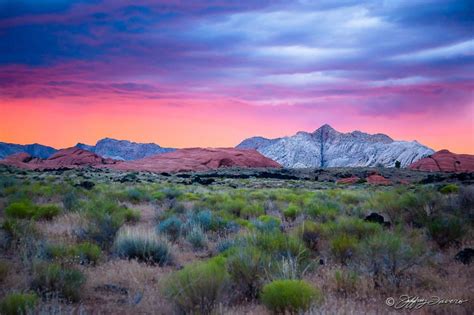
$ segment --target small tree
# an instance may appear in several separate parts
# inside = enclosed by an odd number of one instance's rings
[[[401,166],[401,162],[397,160],[396,162],[395,160],[395,166],[398,170]]]

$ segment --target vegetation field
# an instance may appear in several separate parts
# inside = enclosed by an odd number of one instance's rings
[[[0,172],[0,209],[1,219],[0,242],[0,314],[300,314],[380,314],[384,313],[449,314],[472,314],[474,283],[472,265],[458,252],[473,246],[474,186],[453,180],[436,181],[436,176],[424,183],[387,186],[372,186],[362,182],[351,185],[338,185],[331,181],[272,176],[223,176],[216,178],[181,175],[118,172],[90,169],[36,172],[2,168]],[[399,301],[401,295],[423,298],[457,299],[462,302],[426,305],[416,310],[407,306],[397,309],[388,299]]]

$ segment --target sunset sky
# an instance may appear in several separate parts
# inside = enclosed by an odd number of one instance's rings
[[[104,137],[156,143],[170,147],[211,146],[234,146],[247,137],[258,135],[268,137],[291,135],[301,130],[313,131],[326,122],[340,131],[360,130],[371,133],[385,133],[397,140],[416,140],[436,150],[446,148],[454,152],[474,154],[474,1],[468,1],[249,1],[162,1],[142,0],[130,1],[0,0],[0,141],[18,143],[41,143],[59,148],[72,146],[79,142],[91,144]]]

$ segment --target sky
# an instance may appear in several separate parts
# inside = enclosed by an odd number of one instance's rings
[[[231,147],[250,136],[280,137],[302,131],[313,131],[325,123],[342,132],[359,130],[371,133],[385,133],[398,140],[416,140],[436,150],[445,148],[458,153],[474,153],[474,1],[359,1],[346,0],[338,1],[223,1],[90,0],[85,1],[42,0],[0,0],[0,141],[18,143],[41,143],[59,148],[72,146],[79,142],[91,144],[104,137],[156,143],[170,147]]]

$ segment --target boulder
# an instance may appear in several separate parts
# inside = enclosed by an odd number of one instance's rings
[[[465,248],[459,252],[455,255],[455,260],[456,260],[466,265],[471,263],[473,259],[474,255],[474,249],[472,248]]]
[[[169,172],[167,173],[213,170],[213,169],[233,167],[240,168],[281,168],[279,164],[272,160],[263,156],[255,150],[247,149],[223,148],[191,148],[187,149],[180,149],[172,152],[156,155],[142,159],[133,161],[128,161],[108,166],[119,170],[136,171]]]
[[[375,174],[372,174],[367,177],[367,181],[369,184],[376,185],[391,185],[392,183],[392,181],[378,174],[374,173]]]
[[[350,176],[352,177],[344,178],[343,178],[336,180],[336,184],[354,184],[359,182],[360,180],[360,178],[356,176]]]
[[[415,170],[423,171],[440,172],[474,172],[474,155],[464,154],[456,154],[451,152],[447,150],[441,150],[425,158],[419,160],[409,166],[410,169]]]

